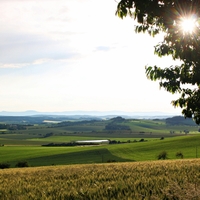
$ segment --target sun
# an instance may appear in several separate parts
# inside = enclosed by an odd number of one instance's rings
[[[191,34],[195,31],[196,25],[196,19],[192,17],[184,17],[186,18],[182,18],[180,22],[180,27],[184,33],[188,33]]]

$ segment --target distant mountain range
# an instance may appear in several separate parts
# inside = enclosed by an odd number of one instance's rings
[[[108,111],[104,112],[100,111],[74,111],[56,112],[40,112],[32,110],[27,110],[29,111],[19,112],[14,112],[2,111],[0,112],[0,116],[39,116],[46,115],[51,116],[55,115],[60,116],[97,116],[101,117],[101,118],[105,116],[106,117],[111,116],[109,117],[122,116],[125,118],[165,118],[180,115],[180,114],[169,113],[159,112],[132,112],[114,111]]]

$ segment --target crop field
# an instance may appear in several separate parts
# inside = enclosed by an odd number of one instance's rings
[[[105,199],[115,200],[122,199],[137,199],[135,200],[148,199],[155,200],[166,199],[170,200],[175,199],[186,200],[193,199],[200,200],[200,160],[198,159],[167,161],[162,161],[127,163],[94,164],[84,165],[56,166],[28,168],[5,169],[0,171],[0,199],[4,200],[11,199],[19,200],[32,199],[48,200],[61,199],[78,199],[82,200]]]
[[[2,122],[0,132],[0,167],[7,165],[11,169],[0,169],[0,199],[4,200],[11,199],[19,200],[34,199],[48,200],[59,199],[77,199],[81,200],[100,199],[105,199],[115,200],[119,199],[158,200],[162,199],[171,200],[179,199],[184,200],[192,199],[196,200],[200,198],[200,129],[197,125],[171,124],[171,125],[164,120],[125,120],[122,118],[118,117],[110,120],[100,121],[76,121],[72,122],[22,125],[10,124],[7,126]],[[110,140],[109,144],[90,145],[70,146],[62,146],[62,144],[72,144],[79,140]],[[28,164],[29,168],[17,168],[20,162]],[[164,160],[158,161],[158,156],[164,152],[166,156]],[[176,156],[181,154],[181,158]]]
[[[73,164],[96,163],[119,162],[124,162],[128,161],[132,162],[150,160],[156,160],[159,153],[166,150],[168,159],[177,159],[176,155],[178,151],[183,154],[183,158],[196,158],[200,157],[200,138],[197,125],[173,125],[167,124],[165,120],[146,120],[136,119],[128,120],[118,117],[110,120],[90,121],[80,121],[57,123],[47,123],[26,125],[20,124],[21,125],[11,124],[9,125],[11,129],[6,129],[3,123],[0,132],[0,163],[9,163],[11,167],[15,167],[16,163],[22,161],[27,161],[30,166],[66,165]],[[79,140],[96,140],[108,140],[116,142],[114,144],[75,146],[52,146],[45,147],[41,145],[69,143]],[[185,132],[187,129],[187,135]]]

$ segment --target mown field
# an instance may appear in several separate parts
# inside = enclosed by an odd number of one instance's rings
[[[200,199],[200,159],[184,159],[186,160],[166,161],[156,161],[128,163],[95,164],[83,165],[58,166],[15,169],[5,169],[0,171],[0,199],[4,200],[11,199],[19,200],[32,199],[49,200],[60,199],[73,200],[77,199],[81,200],[106,199],[114,200],[123,199],[134,199],[138,200],[145,199],[158,200],[162,199],[173,200],[177,199],[184,200]]]

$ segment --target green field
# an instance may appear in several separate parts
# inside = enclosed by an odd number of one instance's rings
[[[107,145],[84,146],[68,147],[52,147],[30,146],[31,145],[23,146],[15,146],[11,145],[5,146],[0,147],[0,162],[9,162],[13,168],[15,164],[20,161],[28,161],[31,166],[59,165],[64,164],[96,163],[105,163],[111,161],[121,162],[128,161],[132,162],[136,161],[155,160],[157,159],[157,155],[162,151],[167,151],[169,159],[176,159],[176,153],[181,151],[185,158],[193,158],[200,157],[200,136],[198,135],[196,136],[180,136],[169,138],[163,140],[157,139],[151,139],[144,142],[137,142]],[[57,140],[60,141],[61,136],[58,136]]]
[[[22,127],[22,129],[10,130],[1,129],[0,134],[0,163],[4,163],[8,162],[13,168],[17,162],[26,161],[32,166],[62,165],[92,163],[123,162],[127,161],[132,162],[150,160],[156,160],[159,153],[166,150],[169,159],[176,159],[176,153],[181,152],[185,158],[193,158],[200,157],[200,138],[198,126],[184,125],[170,125],[165,122],[165,120],[137,120],[139,119],[126,120],[119,118],[114,119],[99,121],[70,122],[58,124],[53,123],[43,124],[36,124]],[[46,145],[52,143],[57,144],[68,143],[80,140],[94,140],[97,139],[108,139],[116,142],[118,144],[97,145],[87,146],[58,146],[44,147],[41,145]],[[116,130],[105,129],[108,124],[111,124]],[[189,133],[185,134],[184,130],[188,130]]]
[[[0,199],[4,200],[11,199],[19,200],[32,199],[50,200],[57,199],[78,199],[82,200],[89,199],[108,199],[112,200],[123,199],[137,199],[135,200],[147,199],[156,200],[161,199],[176,200],[200,199],[200,169],[200,130],[198,126],[189,124],[170,124],[163,120],[144,120],[115,118],[115,119],[99,121],[80,121],[57,123],[22,125],[19,126],[11,123],[6,127],[3,122],[0,131],[0,166],[7,166],[12,168],[0,170]],[[79,140],[106,140],[110,140],[109,144],[87,145],[61,146],[68,144],[74,144]],[[162,152],[167,152],[167,160],[157,161],[158,155]],[[29,168],[20,169],[15,166],[21,162],[28,164]],[[182,158],[176,156],[177,153],[181,153]]]

